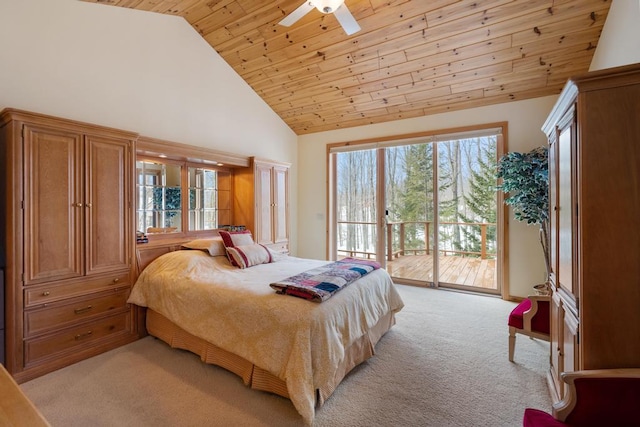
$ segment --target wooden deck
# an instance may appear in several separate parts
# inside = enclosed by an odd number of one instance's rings
[[[441,256],[439,264],[440,282],[489,289],[497,289],[496,278],[496,260],[457,256]],[[392,277],[428,282],[433,281],[433,255],[404,255],[387,262],[386,268]]]

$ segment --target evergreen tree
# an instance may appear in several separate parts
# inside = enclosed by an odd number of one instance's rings
[[[457,140],[447,142],[438,144],[438,189],[439,193],[438,208],[438,213],[441,224],[439,232],[440,248],[460,250],[462,240],[460,228],[456,223],[460,222],[459,213],[459,204],[461,195],[463,191],[461,172],[461,157],[460,142]],[[442,224],[447,222],[454,223],[450,225]]]
[[[425,143],[405,146],[404,166],[405,176],[404,188],[399,193],[399,215],[402,221],[407,222],[415,221],[426,222],[433,222],[433,144]],[[424,247],[424,226],[420,224],[407,224],[405,228],[405,249],[416,249]]]
[[[466,212],[460,214],[461,222],[472,223],[486,223],[495,224],[497,219],[496,204],[496,153],[497,147],[494,138],[479,138],[470,142],[469,147],[468,163],[470,172],[469,191],[464,197]],[[481,252],[481,226],[467,226],[462,229],[465,239],[465,245],[461,250],[472,252]],[[494,252],[497,231],[495,226],[486,226],[486,243],[488,252]]]

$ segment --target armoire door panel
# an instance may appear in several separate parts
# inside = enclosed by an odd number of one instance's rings
[[[273,219],[274,243],[278,243],[288,241],[288,231],[287,227],[288,221],[287,217],[288,207],[288,168],[280,167],[273,167],[273,189],[274,211]]]
[[[565,129],[561,129],[558,140],[558,230],[558,265],[557,269],[558,279],[558,286],[564,288],[571,296],[574,292],[573,285],[573,204],[572,172],[573,170],[572,163],[572,137],[573,129],[572,125],[568,125]]]
[[[557,176],[557,151],[558,145],[557,140],[553,139],[550,143],[548,155],[549,198],[549,204],[550,208],[548,225],[549,253],[549,279],[554,289],[558,282],[557,271],[558,255],[558,194],[557,187],[558,183]]]
[[[273,243],[272,238],[272,212],[273,208],[272,195],[271,170],[271,166],[256,165],[256,171],[257,175],[256,180],[256,234],[255,238],[256,242],[263,244],[268,244]]]
[[[552,377],[555,384],[555,389],[558,394],[558,399],[563,393],[563,382],[559,376],[564,370],[563,364],[562,349],[564,337],[564,313],[562,307],[562,302],[558,294],[554,292],[550,304],[550,320],[551,324],[550,333],[550,365]]]
[[[129,174],[125,167],[128,163],[128,142],[95,137],[87,136],[86,155],[86,185],[85,206],[87,234],[87,247],[86,274],[89,275],[121,268],[125,269],[129,267],[129,247],[126,240],[121,237],[129,233],[128,214],[128,198],[131,192],[129,188]]]
[[[563,345],[562,343],[563,361],[562,372],[571,372],[579,369],[580,365],[578,347],[578,319],[569,311],[565,311],[563,317]]]
[[[82,178],[78,172],[78,166],[82,159],[82,136],[78,133],[25,125],[23,129],[25,157],[25,195],[24,208],[25,222],[28,232],[24,234],[25,284],[31,284],[80,276],[83,272],[81,252],[83,235],[82,226],[83,217],[82,202]]]

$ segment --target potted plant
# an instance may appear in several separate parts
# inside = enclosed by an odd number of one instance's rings
[[[514,212],[514,216],[516,220],[538,225],[540,242],[543,250],[546,272],[546,279],[544,284],[534,287],[538,291],[548,293],[548,283],[550,272],[550,264],[548,246],[548,230],[549,208],[548,183],[548,147],[538,147],[526,153],[508,152],[499,159],[497,171],[497,177],[503,181],[497,186],[505,195],[504,203],[512,207]]]

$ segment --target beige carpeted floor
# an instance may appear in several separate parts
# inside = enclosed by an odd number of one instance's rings
[[[354,370],[316,414],[314,426],[466,426],[520,426],[524,409],[529,406],[549,411],[551,403],[546,383],[549,343],[518,336],[514,363],[509,363],[507,353],[507,315],[516,304],[489,297],[398,285],[406,306],[397,316],[397,325],[377,344],[375,356]],[[148,337],[133,343],[25,383],[21,387],[54,426],[303,426],[303,422],[288,399],[246,388],[238,377],[220,368],[203,364],[197,356],[184,351],[172,349],[159,340]]]

